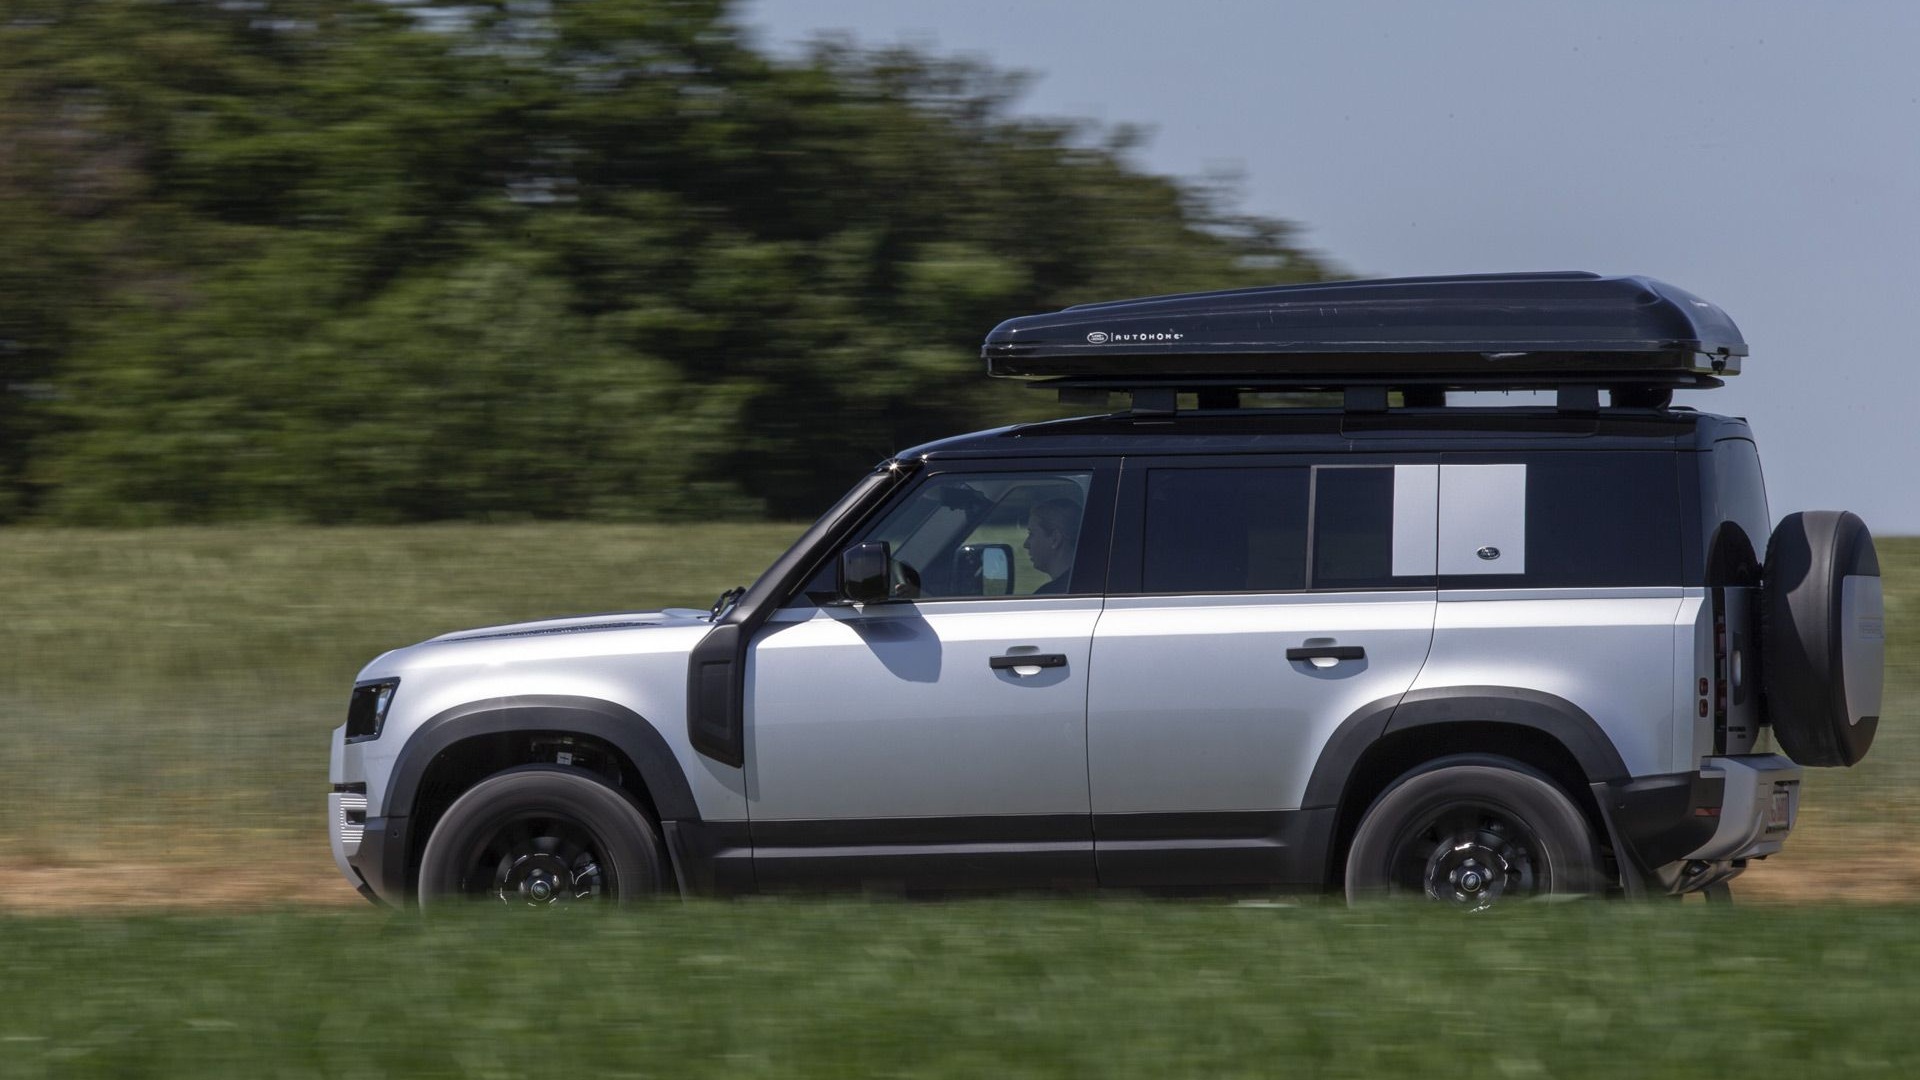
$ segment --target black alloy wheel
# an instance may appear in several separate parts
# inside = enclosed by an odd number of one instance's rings
[[[509,907],[519,906],[538,907],[617,897],[618,881],[603,864],[598,852],[602,844],[583,824],[570,818],[533,814],[510,822],[480,840],[467,864],[468,870],[460,886],[463,895],[489,895]]]
[[[623,793],[578,770],[549,766],[525,766],[500,773],[477,784],[454,802],[436,825],[423,852],[418,896],[423,909],[434,909],[456,900],[482,901],[512,910],[548,910],[611,906],[655,895],[662,882],[656,830]]]
[[[1423,892],[1430,899],[1468,910],[1483,910],[1504,896],[1534,896],[1543,880],[1536,863],[1537,839],[1526,825],[1500,807],[1472,802],[1448,804],[1438,815],[1404,829],[1394,842],[1390,870],[1391,890],[1411,894]]]
[[[1454,758],[1433,762],[1396,780],[1369,808],[1354,836],[1347,863],[1346,890],[1350,901],[1384,897],[1423,899],[1464,911],[1484,911],[1500,903],[1552,895],[1582,895],[1604,891],[1602,858],[1586,818],[1559,787],[1518,763],[1486,758]]]

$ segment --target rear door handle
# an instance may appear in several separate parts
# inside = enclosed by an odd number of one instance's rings
[[[990,668],[994,670],[1007,670],[1022,667],[1053,668],[1067,666],[1067,657],[1063,654],[1011,654],[990,657]]]
[[[1320,659],[1347,660],[1356,660],[1365,658],[1364,648],[1360,646],[1307,646],[1288,648],[1285,655],[1289,661]]]

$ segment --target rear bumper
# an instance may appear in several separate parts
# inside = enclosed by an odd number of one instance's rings
[[[1713,862],[1765,857],[1779,851],[1797,818],[1802,769],[1784,756],[1768,754],[1709,758],[1704,764],[1703,775],[1719,775],[1725,790],[1716,832],[1686,857],[1690,860]]]
[[[1748,859],[1765,857],[1779,851],[1797,816],[1801,768],[1782,756],[1768,754],[1707,758],[1698,772],[1636,778],[1594,785],[1594,795],[1606,820],[1624,886],[1630,895],[1691,891],[1735,876]]]

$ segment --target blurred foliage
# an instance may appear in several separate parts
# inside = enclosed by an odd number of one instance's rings
[[[1021,79],[971,63],[825,41],[793,61],[760,51],[725,0],[569,0],[459,5],[340,0],[8,0],[0,27],[0,520],[122,524],[273,518],[315,522],[811,515],[882,456],[933,436],[1053,412],[1048,400],[982,379],[977,350],[985,330],[1004,317],[1092,299],[1325,276],[1285,222],[1234,214],[1229,186],[1146,176],[1128,162],[1134,131],[1012,115]]]

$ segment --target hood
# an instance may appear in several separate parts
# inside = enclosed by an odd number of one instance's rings
[[[667,626],[685,626],[704,623],[710,620],[709,612],[697,609],[670,608],[657,611],[639,612],[616,612],[560,617],[457,631],[431,638],[430,642],[468,641],[490,639],[533,637]]]

